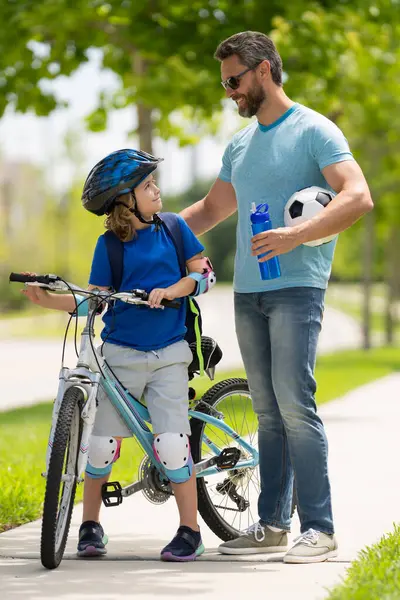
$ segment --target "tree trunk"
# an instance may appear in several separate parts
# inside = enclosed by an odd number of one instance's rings
[[[137,131],[139,138],[139,144],[140,150],[153,154],[153,132],[152,115],[153,109],[140,102],[138,102],[136,106],[137,110],[137,120],[138,122]],[[136,75],[145,76],[147,68],[146,61],[141,57],[139,53],[135,52],[132,56],[132,67]]]
[[[387,288],[385,314],[385,340],[387,345],[392,345],[394,340],[394,329],[396,320],[395,309],[395,302],[399,295],[399,276],[397,266],[398,262],[398,258],[400,251],[399,234],[397,226],[393,225],[390,232],[387,253],[387,265],[386,274]]]
[[[8,178],[4,176],[4,178],[0,185],[0,214],[2,226],[3,234],[3,240],[8,243],[10,242],[12,236],[11,215],[12,191],[12,187],[11,182]]]
[[[374,243],[374,214],[371,212],[364,217],[365,227],[364,249],[363,258],[363,341],[363,348],[367,349],[371,348],[371,332],[370,328],[371,308],[371,289],[373,278],[373,265]]]
[[[58,224],[57,229],[59,233],[56,237],[56,251],[57,271],[59,271],[66,280],[70,280],[70,270],[69,266],[70,262],[70,214],[71,198],[70,193],[67,192],[62,195],[57,209],[57,222]]]

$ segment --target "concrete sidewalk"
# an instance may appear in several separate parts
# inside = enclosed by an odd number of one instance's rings
[[[172,500],[158,508],[147,502],[141,494],[126,499],[119,508],[103,509],[102,522],[109,535],[108,555],[100,559],[80,560],[74,556],[82,506],[76,506],[65,560],[57,570],[49,572],[42,568],[39,559],[40,521],[0,535],[0,596],[2,600],[41,600],[57,597],[63,600],[118,600],[132,596],[139,599],[172,598],[186,595],[213,600],[224,598],[240,599],[250,595],[278,600],[321,600],[327,596],[327,590],[343,576],[349,563],[366,544],[372,544],[392,528],[393,522],[400,521],[400,482],[398,476],[398,425],[400,418],[400,374],[398,373],[362,387],[322,407],[320,411],[326,425],[330,446],[330,467],[337,534],[340,546],[340,556],[332,562],[313,565],[284,565],[280,555],[237,557],[219,555],[216,551],[219,541],[203,524],[202,533],[208,551],[193,564],[165,564],[158,561],[159,550],[173,536],[176,526],[176,510]],[[292,538],[299,534],[298,523],[295,519]]]

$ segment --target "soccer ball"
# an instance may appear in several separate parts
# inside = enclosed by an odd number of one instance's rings
[[[285,205],[284,214],[284,220],[285,226],[294,226],[309,220],[323,210],[333,198],[335,194],[330,191],[320,187],[312,186],[298,191],[293,194]],[[311,246],[319,246],[329,242],[336,237],[336,234],[322,239],[305,242],[304,245]]]

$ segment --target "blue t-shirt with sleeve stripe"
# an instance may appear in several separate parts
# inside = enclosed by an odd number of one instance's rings
[[[145,305],[130,305],[121,301],[116,301],[114,309],[110,309],[103,315],[104,327],[100,337],[108,342],[131,347],[141,351],[158,350],[185,338],[186,303],[182,302],[180,309],[167,308],[161,309],[152,309]],[[165,288],[182,279],[176,250],[173,241],[163,227],[158,230],[152,225],[137,231],[134,240],[124,243],[124,268],[120,291],[128,291],[135,288],[142,289],[149,293],[153,288]],[[94,253],[89,281],[93,286],[112,287],[112,276],[104,235],[100,235]],[[178,216],[182,237],[186,261],[205,249],[198,240],[182,218]]]
[[[252,233],[250,219],[251,203],[268,203],[273,228],[284,227],[284,206],[293,193],[306,187],[317,186],[330,189],[321,171],[327,166],[341,161],[354,160],[344,135],[336,125],[324,116],[300,104],[294,104],[277,121],[266,127],[256,121],[235,134],[225,151],[219,178],[232,184],[236,194],[238,206],[237,244],[235,260],[234,291],[245,293],[304,286],[325,289],[328,283],[334,251],[337,238],[326,244],[316,247],[301,245],[290,252],[279,256],[282,277],[272,280],[261,280],[257,259],[251,255],[251,243]]]

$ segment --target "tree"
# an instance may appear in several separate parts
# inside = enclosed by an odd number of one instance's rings
[[[77,0],[72,4],[64,0],[14,0],[0,6],[0,116],[9,105],[20,111],[32,110],[41,115],[49,114],[59,103],[44,84],[63,74],[67,76],[88,60],[91,47],[101,49],[104,67],[119,75],[120,88],[111,95],[101,94],[98,107],[87,121],[94,131],[104,128],[109,110],[137,104],[139,119],[138,131],[141,147],[150,151],[154,134],[166,137],[178,137],[182,144],[194,141],[193,129],[186,124],[196,123],[199,136],[207,128],[216,128],[221,107],[222,89],[219,84],[219,70],[212,55],[219,41],[240,30],[270,31],[282,55],[287,78],[285,89],[294,98],[329,116],[343,128],[368,178],[376,204],[374,235],[367,235],[369,263],[364,268],[372,273],[372,261],[377,253],[380,260],[383,235],[387,235],[387,225],[395,223],[391,212],[398,216],[398,202],[393,209],[393,194],[399,184],[400,151],[399,147],[400,119],[396,101],[400,94],[398,0],[376,0],[372,6],[368,0],[322,0],[312,3],[303,0],[285,4],[272,0],[268,4],[255,0],[129,0]],[[352,234],[343,236],[338,251],[355,242]],[[369,307],[369,293],[366,285],[366,306]],[[371,247],[373,237],[378,245]]]
[[[370,297],[371,285],[374,275],[373,265],[376,253],[375,242],[378,233],[374,224],[400,223],[400,208],[398,202],[394,202],[393,193],[400,186],[400,119],[397,106],[400,92],[400,27],[397,20],[389,18],[395,15],[396,5],[389,0],[383,0],[372,7],[361,1],[355,7],[339,6],[335,11],[329,12],[316,7],[312,10],[294,12],[291,19],[275,18],[273,34],[289,74],[286,89],[289,94],[294,93],[300,101],[328,115],[341,126],[350,140],[354,152],[365,172],[375,201],[375,212],[364,219],[365,232],[364,245],[359,249],[363,259],[364,303],[363,312],[364,348],[370,347]],[[392,275],[389,304],[393,303],[395,282]],[[352,231],[347,237],[348,243],[355,245]],[[309,72],[305,75],[305,64],[311,65]],[[393,311],[388,307],[391,316]]]
[[[142,149],[151,150],[153,131],[164,137],[178,136],[184,144],[192,139],[174,119],[176,110],[185,106],[190,108],[189,120],[212,124],[212,114],[220,109],[221,94],[218,84],[218,70],[211,56],[218,41],[238,29],[263,24],[268,31],[272,16],[278,12],[278,1],[271,2],[262,12],[255,1],[241,0],[231,7],[227,0],[192,1],[162,0],[129,0],[104,2],[97,0],[77,0],[72,4],[67,0],[16,0],[0,6],[0,84],[3,92],[0,103],[0,116],[10,103],[18,111],[34,110],[38,115],[48,115],[58,104],[57,98],[42,86],[42,80],[53,80],[61,75],[69,75],[88,60],[89,48],[98,48],[102,51],[104,68],[110,69],[119,76],[120,88],[110,96],[105,93],[100,96],[98,109],[89,117],[89,125],[94,131],[103,129],[110,109],[136,104],[139,118],[138,132]]]
[[[219,69],[213,58],[214,49],[221,40],[238,31],[248,29],[269,32],[275,15],[291,18],[292,8],[276,0],[266,3],[255,0],[238,0],[234,3],[227,0],[76,0],[73,4],[66,0],[14,0],[0,5],[0,86],[3,92],[0,101],[0,116],[9,104],[22,113],[32,109],[39,115],[47,115],[60,103],[42,82],[54,80],[61,75],[69,76],[82,64],[88,61],[89,50],[96,47],[102,51],[104,68],[110,69],[119,76],[120,87],[114,94],[101,93],[98,107],[89,118],[89,126],[96,131],[104,129],[110,109],[136,105],[138,116],[138,132],[142,148],[151,152],[153,133],[166,138],[176,135],[182,143],[193,142],[194,136],[187,132],[186,122],[197,122],[200,135],[205,128],[215,130],[214,115],[220,113],[222,92],[219,82]],[[186,106],[187,119],[182,123],[177,120],[176,112]],[[304,11],[311,4],[303,0],[295,4],[296,11]],[[321,1],[318,5],[329,7],[334,3],[330,0]],[[310,63],[301,65],[303,75],[309,71]],[[326,70],[321,63],[322,73]]]

